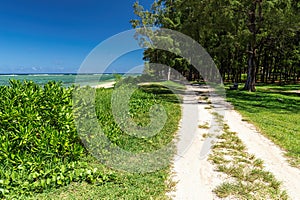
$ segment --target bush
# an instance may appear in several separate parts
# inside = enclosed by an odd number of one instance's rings
[[[95,177],[100,177],[99,172],[94,169],[89,169],[87,165],[77,162],[81,157],[86,155],[86,151],[78,137],[76,130],[72,113],[72,92],[74,88],[63,88],[60,83],[50,82],[43,86],[40,86],[30,81],[23,82],[11,80],[9,86],[0,86],[0,150],[0,197],[9,196],[11,197],[34,192],[39,192],[47,188],[65,185],[74,180],[94,180]]]
[[[9,86],[1,87],[0,106],[0,136],[1,134],[0,143],[2,144],[0,154],[0,162],[6,166],[14,168],[21,165],[30,170],[41,169],[44,163],[58,159],[63,160],[76,160],[84,153],[84,149],[78,139],[72,115],[72,88],[63,88],[59,83],[50,82],[43,87],[31,82],[25,81],[23,85],[20,81],[11,81]]]

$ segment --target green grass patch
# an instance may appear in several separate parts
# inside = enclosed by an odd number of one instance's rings
[[[172,81],[165,81],[160,83],[162,84],[161,85],[165,86],[169,88],[180,90],[185,90],[185,88],[186,88],[183,84]]]
[[[117,199],[167,199],[165,194],[168,189],[167,182],[163,181],[167,179],[168,170],[161,170],[156,172],[144,174],[133,174],[117,172],[115,174],[117,178],[113,181],[106,182],[103,184],[90,184],[86,182],[74,182],[67,186],[38,195],[31,199],[49,200],[64,199],[110,199],[112,200]]]
[[[169,174],[169,165],[163,169],[150,173],[143,174],[139,173],[129,173],[110,169],[88,154],[77,134],[72,111],[72,93],[75,88],[64,88],[59,83],[50,82],[43,87],[31,82],[22,82],[12,81],[10,86],[0,86],[1,93],[0,120],[0,143],[0,198],[13,199],[152,199],[166,199],[165,193],[170,189]],[[164,87],[147,85],[140,88],[132,94],[129,104],[129,115],[135,123],[141,126],[147,126],[151,121],[149,110],[154,104],[161,104],[167,113],[167,122],[160,132],[153,137],[137,138],[122,131],[112,116],[111,107],[111,99],[112,89],[96,89],[96,113],[98,121],[105,133],[112,143],[127,151],[136,152],[151,152],[161,148],[166,144],[171,143],[178,128],[178,124],[181,117],[181,111],[178,98],[171,91]],[[168,157],[171,163],[172,154]]]
[[[201,129],[209,129],[210,127],[208,122],[205,122],[204,124],[197,126]]]
[[[233,104],[236,110],[238,110],[243,116],[245,120],[254,124],[265,135],[282,148],[287,151],[286,155],[290,158],[290,162],[293,166],[300,167],[300,94],[295,91],[300,90],[300,85],[288,85],[284,86],[268,85],[266,86],[257,86],[257,91],[252,93],[245,91],[227,91],[227,100]]]

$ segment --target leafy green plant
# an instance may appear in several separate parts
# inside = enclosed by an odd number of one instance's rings
[[[1,94],[0,97],[0,159],[0,198],[9,196],[11,198],[20,194],[30,194],[34,192],[40,192],[50,187],[56,187],[68,184],[73,181],[79,181],[86,180],[92,182],[101,177],[98,171],[80,163],[79,161],[81,157],[86,155],[86,151],[78,137],[76,130],[72,113],[72,92],[74,88],[63,88],[60,83],[50,82],[43,86],[40,86],[30,81],[23,82],[11,80],[9,86],[4,86],[0,87]]]
[[[171,141],[174,137],[174,135],[178,128],[178,123],[181,117],[181,111],[178,98],[167,88],[160,85],[145,85],[138,88],[132,95],[129,102],[129,114],[135,122],[141,126],[145,126],[150,122],[149,109],[155,104],[159,104],[163,105],[168,116],[168,120],[162,130],[156,135],[152,137],[140,138],[133,137],[121,129],[114,119],[112,112],[111,98],[114,90],[101,88],[97,89],[90,88],[86,88],[80,92],[85,98],[79,99],[75,98],[75,102],[80,101],[78,105],[82,110],[75,113],[75,117],[83,115],[86,117],[96,117],[87,109],[92,105],[89,103],[95,103],[95,107],[97,122],[101,127],[106,137],[109,138],[110,142],[127,151],[134,152],[150,152],[160,148]],[[85,182],[74,182],[69,185],[54,190],[50,190],[42,194],[38,194],[34,199],[114,199],[168,199],[165,194],[174,184],[169,180],[170,174],[170,170],[168,167],[151,173],[130,173],[122,171],[116,171],[108,168],[102,165],[103,174],[108,175],[109,179],[101,184],[97,184],[98,180],[93,184],[88,184]],[[97,161],[92,159],[88,161],[92,168]],[[82,124],[82,130],[89,128]],[[168,153],[168,158],[172,159],[173,155]],[[91,97],[95,97],[94,101],[91,101]],[[101,147],[101,143],[97,143],[98,146]],[[99,164],[95,164],[100,169]]]
[[[130,136],[120,129],[111,112],[111,89],[99,89],[87,88],[83,90],[87,101],[76,102],[73,95],[77,88],[63,88],[60,83],[50,82],[42,87],[30,81],[11,81],[9,86],[0,87],[0,167],[0,198],[11,199],[21,199],[34,198],[39,192],[42,197],[44,192],[55,191],[75,185],[83,185],[87,188],[92,188],[98,193],[92,192],[94,197],[115,197],[122,196],[126,199],[136,197],[143,198],[158,197],[163,198],[168,188],[165,184],[169,175],[168,169],[163,169],[153,173],[143,174],[134,174],[112,171],[89,156],[83,144],[85,140],[81,140],[77,135],[78,128],[74,122],[74,115],[78,114],[74,102],[78,103],[79,107],[87,117],[94,117],[91,113],[87,112],[91,102],[92,94],[95,94],[96,118],[111,142],[129,151],[136,152],[144,152],[156,150],[173,140],[181,115],[178,100],[174,94],[161,86],[145,86],[139,89],[133,94],[129,104],[130,110],[129,114],[136,123],[142,126],[146,125],[150,122],[149,113],[150,107],[155,104],[162,104],[166,109],[168,116],[168,121],[160,133],[153,137],[141,139]],[[125,191],[129,188],[133,189],[132,192]],[[73,188],[69,193],[74,194]],[[119,193],[113,193],[118,189]],[[170,160],[173,155],[169,154]]]

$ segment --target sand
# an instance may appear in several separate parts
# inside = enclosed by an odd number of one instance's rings
[[[172,170],[174,174],[172,178],[177,184],[175,190],[167,195],[175,199],[182,200],[186,199],[191,200],[199,200],[220,199],[211,191],[218,185],[226,178],[223,174],[214,171],[214,167],[207,159],[207,154],[203,154],[203,150],[208,143],[201,135],[207,131],[196,127],[207,122],[213,125],[212,115],[210,111],[206,109],[207,105],[197,103],[199,98],[196,93],[193,95],[189,94],[184,96],[183,111],[183,118],[179,132],[179,139],[177,147],[178,152],[174,159],[174,164]],[[285,152],[256,130],[254,126],[242,120],[241,115],[236,112],[230,104],[219,98],[220,103],[219,107],[225,108],[225,121],[229,126],[231,131],[237,132],[239,137],[243,142],[247,148],[248,152],[263,160],[265,164],[265,169],[273,173],[278,180],[282,181],[283,187],[282,189],[286,190],[290,198],[295,200],[300,199],[300,169],[291,167],[284,156]],[[198,110],[199,115],[197,119],[198,124],[191,126],[191,123],[185,123],[184,119],[188,119],[195,115],[193,110]],[[208,91],[209,89],[196,86],[187,86],[190,93],[194,91]],[[194,102],[192,110],[189,106],[187,102]],[[184,151],[182,151],[183,145],[189,147]],[[186,134],[187,129],[195,132],[189,132],[193,134]],[[188,146],[186,141],[190,141]]]
[[[107,82],[99,84],[93,87],[96,88],[110,88],[114,87],[115,81],[110,81],[112,82]]]

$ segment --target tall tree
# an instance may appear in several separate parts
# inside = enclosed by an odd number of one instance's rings
[[[245,82],[244,89],[251,91],[255,91],[255,84],[257,80],[266,81],[271,78],[275,81],[279,79],[279,81],[299,78],[299,39],[300,25],[299,23],[300,3],[296,0],[190,0],[159,0],[153,4],[152,10],[148,11],[142,10],[136,2],[135,9],[138,19],[132,21],[133,27],[152,26],[167,28],[178,31],[191,37],[202,45],[210,54],[219,68],[224,80],[233,81],[237,82],[241,80],[244,73],[247,77]],[[150,55],[152,54],[163,53],[164,60],[171,59],[180,59],[175,56],[153,50],[148,52],[145,56],[151,59],[158,58]],[[173,67],[178,67],[179,62],[171,62]],[[192,66],[188,66],[188,71],[192,72]],[[261,73],[259,77],[257,73]]]

